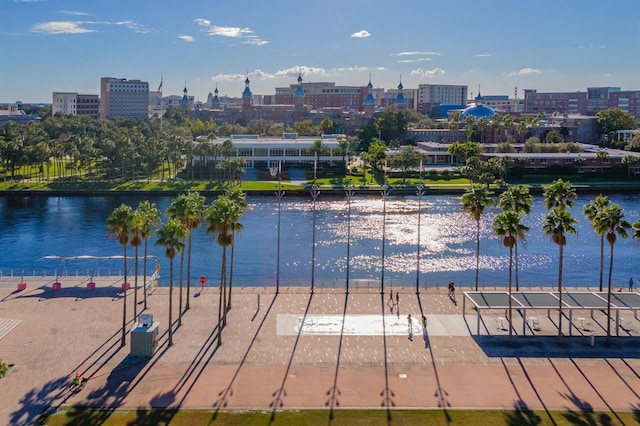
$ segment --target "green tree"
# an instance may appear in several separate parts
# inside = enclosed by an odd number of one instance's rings
[[[607,346],[611,343],[610,339],[611,335],[610,331],[611,321],[611,291],[614,254],[614,248],[618,235],[625,240],[628,236],[627,231],[632,225],[624,219],[624,212],[617,204],[613,204],[603,208],[596,216],[594,220],[596,224],[596,232],[604,234],[610,248],[610,257],[608,279],[607,312]]]
[[[239,188],[232,188],[225,191],[225,196],[234,204],[237,211],[237,217],[231,224],[231,228],[232,236],[230,268],[229,279],[229,287],[228,298],[226,302],[226,308],[227,310],[231,309],[233,274],[234,268],[236,233],[243,230],[243,225],[239,221],[248,207],[246,200],[246,194]]]
[[[636,120],[633,116],[625,112],[618,108],[610,108],[598,112],[595,126],[596,134],[601,137],[605,144],[611,144],[615,140],[617,130],[631,130],[637,128]]]
[[[111,236],[116,235],[119,243],[123,248],[124,275],[123,288],[123,310],[122,329],[121,346],[126,346],[126,325],[127,277],[127,245],[129,241],[129,237],[131,232],[133,216],[132,207],[122,204],[117,208],[115,209],[107,219],[108,235]]]
[[[186,239],[189,234],[188,225],[190,221],[189,216],[190,200],[186,194],[181,194],[172,201],[167,211],[169,218],[178,220],[187,231],[184,236],[184,240],[181,242],[184,247],[186,244]],[[179,282],[179,304],[178,325],[181,325],[183,310],[182,311],[183,301],[183,282],[184,260],[185,251],[180,251]]]
[[[494,205],[495,201],[492,197],[493,193],[491,192],[483,186],[474,184],[461,196],[461,205],[462,211],[469,213],[471,218],[476,222],[476,262],[475,285],[476,292],[478,290],[479,276],[480,233],[480,222],[485,209],[486,208]]]
[[[521,185],[516,185],[514,186],[510,186],[500,195],[498,205],[504,210],[512,210],[518,213],[525,214],[529,214],[533,203],[533,199],[530,194],[528,188]],[[516,291],[519,291],[519,260],[517,238],[514,242],[515,254],[515,271]]]
[[[546,209],[549,210],[556,208],[563,210],[573,207],[575,198],[577,197],[575,190],[569,181],[564,181],[561,179],[557,179],[549,186],[544,189],[544,201]]]
[[[509,324],[509,336],[510,342],[512,337],[512,298],[511,300],[512,291],[513,251],[518,239],[523,239],[529,228],[521,223],[521,213],[514,210],[505,210],[496,216],[493,223],[494,231],[498,237],[502,237],[503,245],[509,249],[509,285],[508,289],[509,295],[509,316],[508,320]]]
[[[408,145],[400,149],[396,154],[391,157],[391,164],[395,167],[399,168],[403,174],[403,182],[406,182],[406,172],[419,166],[420,162],[424,157],[414,146]]]
[[[600,262],[599,285],[599,291],[603,292],[603,282],[604,260],[604,231],[601,232],[596,219],[602,210],[610,205],[610,202],[607,196],[600,194],[590,202],[584,205],[583,211],[585,215],[594,229],[594,230],[600,237]]]
[[[142,235],[144,223],[144,219],[141,213],[136,210],[132,211],[131,226],[130,243],[134,250],[135,253],[134,257],[135,261],[134,272],[134,305],[133,314],[134,322],[137,318],[138,290],[138,279],[139,249],[142,244]]]
[[[466,162],[467,159],[474,156],[478,156],[483,151],[480,145],[474,142],[466,142],[462,143],[458,142],[453,142],[448,148],[447,153],[456,157],[457,160],[461,162]]]
[[[308,149],[307,147],[307,152],[315,156],[315,162],[316,166],[320,164],[320,157],[322,154],[326,154],[329,150],[322,140],[319,139],[314,141],[312,145]],[[316,180],[315,169],[314,167],[314,181]]]
[[[237,206],[225,196],[219,196],[209,208],[205,211],[205,221],[207,224],[206,233],[215,235],[217,244],[223,249],[221,270],[218,317],[218,345],[222,344],[221,334],[223,326],[226,324],[226,309],[224,309],[226,298],[227,248],[233,244],[232,224],[237,221],[239,214]]]
[[[552,241],[559,246],[558,288],[559,296],[559,315],[558,324],[559,336],[562,335],[562,287],[564,248],[566,244],[566,234],[575,234],[576,230],[574,226],[577,221],[572,217],[571,213],[558,206],[550,211],[545,218],[543,224],[543,228],[545,236],[551,236]]]
[[[141,236],[145,239],[144,248],[143,273],[143,282],[144,310],[148,309],[147,302],[147,268],[148,246],[148,242],[151,235],[152,227],[157,226],[160,222],[160,212],[156,205],[146,200],[141,202],[140,203],[136,211],[142,218]]]
[[[165,247],[165,254],[170,260],[169,283],[169,305],[168,328],[168,346],[173,346],[173,297],[173,279],[174,273],[173,260],[176,254],[182,252],[184,247],[183,242],[186,236],[187,231],[177,218],[170,218],[168,222],[160,226],[156,231],[158,238],[155,244],[161,246]]]

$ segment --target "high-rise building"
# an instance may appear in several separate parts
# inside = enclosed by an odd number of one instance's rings
[[[52,107],[52,114],[60,113],[72,115],[89,116],[96,119],[99,118],[99,113],[100,101],[98,95],[88,94],[81,94],[74,92],[53,92]]]
[[[468,86],[464,85],[445,85],[419,84],[417,98],[417,110],[423,114],[437,116],[440,114],[439,107],[447,105],[452,107],[462,108],[466,107],[468,98]]]
[[[140,80],[132,80],[101,77],[100,114],[100,118],[125,117],[137,118],[143,120],[148,119],[149,99],[149,84]]]

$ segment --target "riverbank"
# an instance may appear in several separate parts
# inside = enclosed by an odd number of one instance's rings
[[[0,384],[0,424],[34,424],[42,411],[53,412],[63,406],[103,408],[105,421],[116,410],[143,410],[150,407],[190,409],[281,411],[311,408],[325,409],[370,408],[387,410],[423,408],[440,409],[480,408],[560,410],[569,414],[605,411],[609,413],[637,411],[640,380],[639,338],[635,331],[613,338],[612,346],[603,345],[606,320],[601,312],[595,312],[595,347],[582,331],[558,340],[554,320],[539,312],[540,328],[520,335],[520,326],[515,326],[513,344],[508,344],[508,331],[495,325],[504,311],[484,312],[483,336],[476,336],[476,314],[469,312],[463,317],[461,298],[455,304],[443,288],[417,293],[411,287],[393,287],[399,298],[399,310],[388,307],[387,296],[374,289],[356,289],[347,295],[343,289],[320,289],[310,294],[307,282],[295,287],[283,287],[278,294],[270,287],[234,288],[232,307],[218,347],[217,315],[218,291],[212,288],[191,290],[189,310],[178,325],[179,291],[173,290],[174,346],[167,346],[169,290],[161,287],[150,290],[147,310],[159,324],[158,348],[150,359],[131,355],[130,333],[124,347],[120,347],[123,295],[118,279],[96,280],[96,290],[86,290],[86,277],[80,277],[56,291],[35,282],[22,292],[0,285],[1,319],[14,325],[0,337],[0,352],[4,361],[14,365]],[[340,327],[330,332],[299,327],[303,324],[324,324],[328,318],[356,324],[353,328]],[[67,388],[74,374],[90,379],[82,391],[72,394]],[[127,295],[127,331],[132,328],[133,299],[131,289]],[[360,318],[379,319],[383,333],[371,331],[372,320],[352,322]],[[408,338],[408,313],[412,316],[413,338]],[[422,332],[421,314],[427,318],[426,334]],[[71,408],[81,420],[83,409]],[[634,330],[640,329],[640,321],[635,320]]]

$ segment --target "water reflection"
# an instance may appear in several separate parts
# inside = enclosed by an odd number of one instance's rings
[[[50,274],[60,265],[44,262],[33,265],[37,259],[48,255],[69,256],[88,255],[101,256],[120,255],[122,251],[115,238],[108,238],[105,222],[111,211],[123,202],[135,208],[146,197],[136,196],[89,197],[57,197],[28,196],[0,198],[0,244],[5,249],[0,264],[4,276],[14,270],[48,269]],[[450,280],[466,286],[475,280],[475,222],[460,210],[459,196],[422,196],[421,208],[420,253],[421,285],[442,285]],[[273,197],[248,197],[250,207],[242,221],[244,229],[237,237],[234,283],[248,285],[276,285],[277,199]],[[392,193],[386,202],[385,241],[385,284],[415,286],[418,213],[418,196],[394,197]],[[316,202],[315,269],[316,285],[343,285],[346,278],[348,204],[345,197],[332,197],[321,193]],[[313,207],[311,197],[297,198],[285,196],[282,200],[280,277],[282,285],[309,285],[311,278]],[[350,281],[380,281],[382,258],[383,200],[379,197],[354,196],[351,204],[350,257]],[[557,279],[557,247],[542,233],[542,223],[546,214],[541,197],[534,197],[533,212],[522,221],[532,229],[519,247],[521,273],[520,280],[524,285],[553,285]],[[569,236],[565,250],[564,281],[570,287],[597,283],[599,271],[599,239],[582,213],[583,206],[594,196],[580,196],[571,212],[578,221],[577,236]],[[492,221],[499,210],[488,209],[481,222],[480,283],[487,287],[504,286],[507,280],[508,251],[492,232]],[[194,232],[192,267],[193,281],[206,274],[213,283],[219,275],[221,250],[201,227]],[[640,252],[638,241],[618,239],[613,283],[620,288],[635,272],[633,267]],[[609,198],[621,206],[630,222],[640,219],[637,195],[614,195]],[[150,254],[161,257],[163,272],[169,269],[162,248],[150,244]],[[149,197],[164,212],[171,202],[171,197]],[[115,261],[103,266],[115,270],[123,266]],[[85,265],[73,265],[81,270]]]

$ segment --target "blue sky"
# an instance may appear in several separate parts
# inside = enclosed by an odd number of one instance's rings
[[[374,87],[395,88],[402,77],[404,88],[416,88],[420,83],[468,85],[475,95],[480,84],[483,94],[512,95],[517,85],[520,98],[525,87],[542,91],[582,91],[595,86],[615,86],[630,90],[640,90],[640,24],[640,0],[485,0],[481,1],[383,0],[246,0],[242,1],[150,0],[0,0],[0,35],[3,39],[0,66],[0,102],[51,102],[52,91],[76,91],[82,93],[99,93],[99,81],[102,76],[147,80],[152,90],[158,87],[163,72],[163,95],[182,94],[185,82],[190,94],[203,101],[217,86],[221,95],[240,96],[248,72],[253,94],[273,94],[275,87],[289,86],[301,70],[304,81],[330,81],[340,85],[366,85],[370,76]]]

